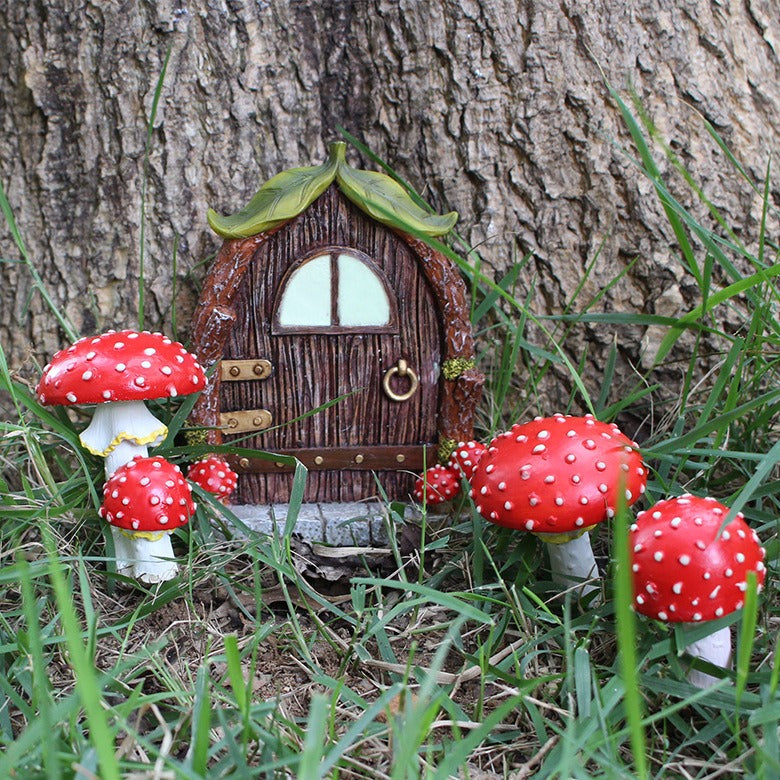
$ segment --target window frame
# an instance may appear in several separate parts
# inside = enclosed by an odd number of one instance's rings
[[[295,261],[286,271],[274,295],[271,325],[271,335],[333,335],[366,333],[395,334],[400,332],[398,320],[398,306],[396,297],[382,269],[365,253],[352,247],[339,245],[327,245],[311,251]],[[349,255],[367,266],[382,285],[389,304],[389,322],[382,325],[354,325],[344,326],[337,324],[339,320],[338,306],[339,302],[339,280],[338,259],[341,254]],[[330,255],[330,304],[331,324],[326,326],[298,325],[282,325],[279,321],[279,310],[283,296],[293,276],[307,263],[324,255]]]

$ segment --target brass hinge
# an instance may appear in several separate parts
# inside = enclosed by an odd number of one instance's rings
[[[260,431],[269,428],[272,423],[272,417],[271,412],[265,409],[258,409],[254,410],[243,410],[221,413],[219,417],[220,426],[226,434],[235,434],[256,431]]]
[[[220,376],[222,381],[235,381],[262,380],[267,378],[271,375],[273,368],[272,364],[269,360],[254,358],[253,359],[235,360],[222,360],[220,366]]]

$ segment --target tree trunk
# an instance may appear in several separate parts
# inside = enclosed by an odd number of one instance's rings
[[[460,212],[459,231],[480,250],[488,274],[500,277],[515,258],[534,252],[523,286],[536,290],[532,309],[538,314],[561,312],[579,291],[575,307],[591,299],[634,260],[629,271],[598,305],[601,309],[679,315],[699,302],[651,184],[621,149],[630,139],[603,79],[623,92],[630,82],[663,135],[745,241],[756,234],[760,202],[731,169],[701,122],[708,119],[754,178],[762,180],[770,151],[780,149],[780,70],[774,0],[627,0],[446,0],[437,3],[389,0],[264,1],[220,0],[208,3],[173,0],[0,2],[0,7],[0,177],[33,261],[58,305],[81,334],[136,324],[143,252],[146,325],[185,335],[206,261],[221,243],[204,221],[208,205],[225,214],[241,208],[263,180],[288,167],[320,163],[341,125],[363,140],[437,207]],[[62,345],[63,337],[22,265],[0,263],[0,339],[15,368],[33,355],[41,361]],[[593,328],[572,337],[573,355],[589,340],[587,382],[599,387],[599,362],[613,334]],[[619,347],[628,367],[651,355],[657,334],[636,328],[619,333]],[[142,228],[146,126],[167,52],[170,56],[151,135],[146,192],[145,233]],[[14,259],[19,255],[4,227],[0,229],[0,257]]]

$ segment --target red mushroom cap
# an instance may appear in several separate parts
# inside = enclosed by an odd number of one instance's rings
[[[458,443],[449,460],[447,466],[452,469],[458,474],[462,473],[469,481],[480,459],[487,449],[483,444],[472,440],[472,441]]]
[[[448,467],[437,463],[417,479],[413,492],[415,497],[420,501],[424,501],[430,505],[440,504],[453,498],[460,491],[460,475]]]
[[[104,502],[99,513],[109,524],[133,532],[153,533],[173,530],[186,524],[194,512],[196,507],[192,499],[190,488],[178,467],[160,456],[148,457],[138,456],[117,470],[104,485]]]
[[[93,338],[82,338],[69,347],[56,353],[44,370],[36,391],[41,403],[57,405],[88,404],[118,401],[145,400],[190,394],[205,388],[205,373],[193,355],[180,344],[159,333],[124,331],[111,331]]]
[[[211,455],[192,464],[188,470],[187,479],[198,485],[203,489],[216,495],[224,502],[237,487],[237,475],[225,460],[215,455]]]
[[[511,430],[496,437],[480,460],[471,479],[471,495],[480,514],[486,519],[499,525],[541,533],[559,534],[580,531],[596,525],[612,514],[618,503],[618,489],[623,486],[627,503],[632,505],[646,489],[646,471],[636,445],[613,424],[602,423],[591,416],[576,417],[557,414],[552,417],[535,419],[531,422],[514,425]]]
[[[764,551],[755,532],[748,527],[740,513],[717,535],[730,510],[714,499],[687,495],[658,502],[649,509],[639,513],[630,533],[635,610],[647,616],[670,622],[695,622],[716,619],[743,607],[747,572],[755,571],[759,589],[765,580]]]

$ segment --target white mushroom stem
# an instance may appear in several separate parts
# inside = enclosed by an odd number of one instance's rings
[[[116,470],[127,463],[135,457],[140,456],[145,458],[148,454],[148,449],[146,445],[141,445],[129,440],[124,440],[117,445],[112,451],[105,456],[104,466],[106,479],[110,478]]]
[[[599,577],[598,570],[590,542],[590,534],[586,532],[576,538],[564,543],[557,543],[547,542],[547,549],[549,554],[552,579],[555,583],[566,589],[574,588],[580,598],[600,589],[598,585],[587,581]],[[544,541],[545,534],[539,533],[538,537]]]
[[[111,530],[115,548],[117,569],[118,573],[135,578],[147,584],[155,584],[169,580],[175,577],[178,572],[178,566],[175,560],[172,546],[170,533],[164,533],[160,539],[152,540],[135,535],[131,536],[112,526]]]
[[[137,456],[146,457],[148,453],[148,445],[156,445],[166,436],[167,427],[150,412],[142,401],[118,401],[98,405],[90,425],[82,432],[80,439],[85,448],[94,454],[105,457],[104,464],[106,479],[110,478],[116,470]],[[178,566],[175,561],[170,536],[167,532],[157,541],[135,536],[130,537],[119,529],[111,526],[117,572],[149,584],[153,584],[172,579],[178,572]]]
[[[80,434],[80,439],[85,448],[95,455],[107,457],[124,442],[144,447],[159,443],[167,433],[167,427],[151,413],[142,401],[115,401],[98,405],[89,426]],[[115,464],[110,474],[126,462]]]
[[[731,655],[731,633],[729,627],[724,627],[705,637],[686,646],[685,651],[692,657],[703,660],[725,669],[730,667]],[[688,674],[688,679],[691,684],[699,688],[704,689],[711,687],[720,681],[721,679],[692,668]],[[699,626],[700,624],[690,624]]]

